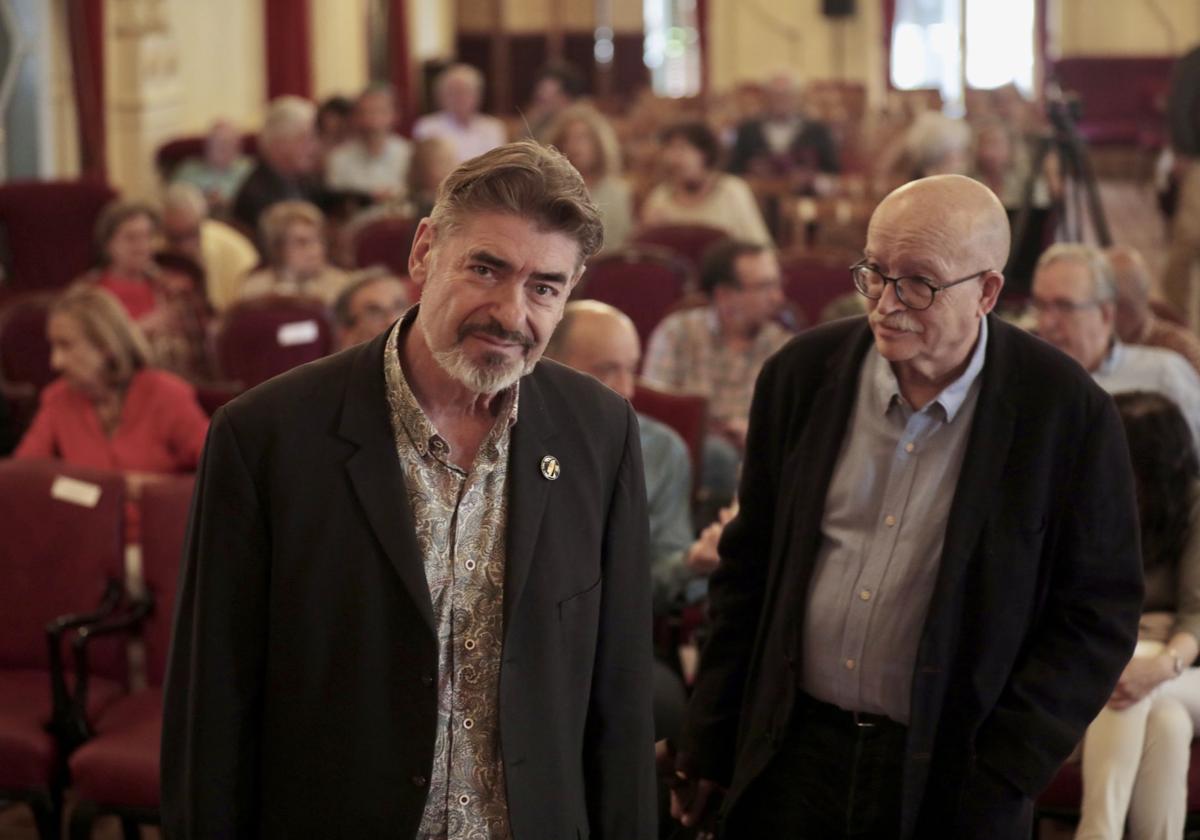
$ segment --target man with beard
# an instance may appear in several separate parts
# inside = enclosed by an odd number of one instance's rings
[[[603,230],[579,174],[555,151],[522,141],[469,160],[444,181],[432,214],[418,228],[408,268],[422,301],[372,341],[274,379],[227,405],[213,419],[189,528],[166,694],[163,737],[163,822],[169,837],[345,837],[649,839],[656,825],[652,746],[650,595],[644,484],[636,418],[624,399],[589,377],[539,359]]]
[[[767,362],[756,386],[737,516],[725,527],[709,589],[712,621],[679,754],[660,746],[660,758],[675,784],[673,811],[689,824],[701,823],[724,788],[722,838],[1016,838],[1029,836],[1033,803],[1109,697],[1135,645],[1142,591],[1137,514],[1127,448],[1113,402],[1078,365],[1052,347],[990,315],[1002,286],[1010,232],[1003,205],[985,185],[952,174],[914,181],[885,197],[871,218],[863,260],[850,269],[854,285],[868,301],[869,317],[834,322],[802,334]]]

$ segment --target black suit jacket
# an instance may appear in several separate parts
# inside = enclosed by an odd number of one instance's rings
[[[1006,837],[1005,821],[1043,789],[1108,698],[1134,647],[1142,597],[1138,523],[1126,443],[1114,404],[1078,365],[1040,340],[991,317],[986,360],[968,448],[954,494],[935,591],[923,629],[913,681],[903,800],[903,837]],[[819,546],[825,497],[854,402],[862,360],[873,339],[864,317],[816,328],[796,338],[766,364],[757,385],[751,416],[739,515],[726,529],[719,549],[723,561],[711,581],[712,634],[703,656],[686,732],[684,763],[701,776],[731,785],[725,808],[736,811],[738,796],[772,758],[790,721],[799,685],[801,638],[808,585]],[[977,799],[983,773],[1012,793],[1014,801],[992,809]]]
[[[242,183],[233,199],[231,212],[234,219],[250,231],[257,232],[261,215],[270,205],[287,200],[306,200],[323,207],[326,202],[324,193],[318,180],[308,176],[289,178],[281,174],[261,159]]]
[[[835,142],[827,126],[820,122],[805,120],[789,146],[788,155],[792,165],[827,173],[835,173],[840,170]],[[771,157],[771,152],[760,120],[753,120],[742,123],[739,127],[729,166],[730,171],[739,174],[745,174],[756,159]]]
[[[430,599],[390,424],[383,370],[385,333],[373,341],[271,380],[224,407],[213,419],[193,501],[166,689],[162,754],[163,824],[169,838],[266,837],[413,837],[424,809],[435,737],[437,652]],[[511,437],[500,724],[511,824],[516,840],[579,838],[651,838],[655,824],[651,674],[651,608],[643,473],[635,416],[625,401],[590,378],[545,360],[521,382],[519,416]],[[560,459],[562,473],[553,483],[542,476],[539,462],[547,453]]]

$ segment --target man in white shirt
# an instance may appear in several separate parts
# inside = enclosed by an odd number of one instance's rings
[[[458,154],[456,163],[475,157],[505,143],[508,137],[503,122],[494,117],[479,113],[482,97],[484,80],[482,74],[473,66],[461,63],[450,66],[439,75],[435,83],[435,95],[440,108],[438,112],[421,117],[413,128],[413,139],[420,140],[435,137],[445,137],[455,144]]]
[[[1171,350],[1122,343],[1115,334],[1116,288],[1111,265],[1103,253],[1088,245],[1060,243],[1049,248],[1038,261],[1033,283],[1032,304],[1037,313],[1037,330],[1042,337],[1080,363],[1106,391],[1113,394],[1138,390],[1158,392],[1175,402],[1188,422],[1198,446],[1200,442],[1200,378],[1181,355]]]
[[[356,136],[336,148],[330,155],[327,168],[327,184],[333,190],[350,190],[364,193],[376,200],[401,199],[405,192],[411,156],[411,143],[392,132],[396,117],[393,91],[388,85],[372,84],[356,100],[354,115]]]

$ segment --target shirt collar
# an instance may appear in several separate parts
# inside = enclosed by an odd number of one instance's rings
[[[1110,374],[1120,367],[1124,360],[1126,353],[1125,345],[1118,339],[1114,336],[1110,346],[1108,352],[1096,370],[1093,375],[1097,376]]]
[[[925,408],[938,404],[944,413],[948,424],[953,421],[966,401],[972,386],[981,372],[985,362],[988,337],[988,321],[985,316],[980,322],[979,334],[968,365],[961,375],[942,390]],[[872,348],[875,357],[874,386],[882,411],[886,414],[896,402],[904,403],[896,375],[890,364]]]

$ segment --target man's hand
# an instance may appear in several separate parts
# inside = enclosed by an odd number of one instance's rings
[[[715,782],[705,779],[692,779],[676,766],[676,754],[670,742],[665,739],[656,743],[656,763],[659,776],[670,789],[671,807],[671,817],[686,827],[698,828],[697,840],[710,840],[714,837],[715,821],[724,789]]]
[[[716,569],[720,562],[717,547],[725,526],[736,514],[736,503],[719,510],[717,521],[706,527],[688,550],[685,560],[686,567],[694,574],[700,576],[708,576]]]
[[[1159,685],[1175,676],[1173,664],[1167,656],[1162,655],[1150,657],[1136,657],[1131,659],[1123,672],[1107,706],[1115,710],[1122,710],[1130,707],[1144,698]]]

